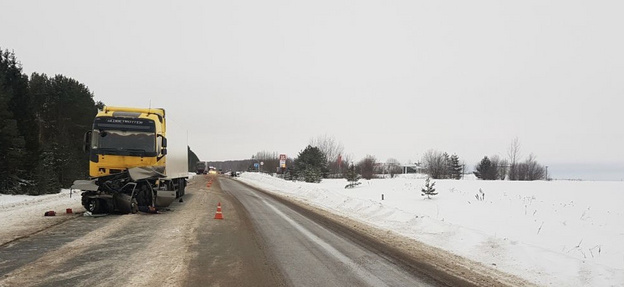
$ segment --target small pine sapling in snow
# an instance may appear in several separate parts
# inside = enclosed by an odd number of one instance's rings
[[[345,186],[345,188],[352,188],[362,183],[358,182],[360,178],[359,174],[356,172],[355,167],[352,163],[348,168],[345,174],[345,178],[350,183]]]
[[[427,195],[428,199],[430,199],[432,195],[437,195],[437,193],[435,190],[435,182],[431,183],[430,182],[430,178],[428,177],[425,182],[425,186],[421,189],[422,193],[421,195],[423,196]]]

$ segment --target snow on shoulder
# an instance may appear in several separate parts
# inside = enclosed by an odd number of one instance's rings
[[[550,181],[521,182],[517,181],[449,180],[433,180],[438,194],[429,198],[420,194],[427,176],[411,175],[390,179],[361,180],[362,184],[353,188],[345,189],[346,179],[324,179],[320,184],[288,181],[258,173],[243,173],[240,180],[268,191],[288,196],[294,199],[376,227],[392,231],[396,233],[448,251],[507,273],[515,275],[540,285],[563,286],[603,286],[624,285],[624,209],[620,206],[624,200],[624,182]]]
[[[0,233],[0,246],[16,239],[36,232],[64,220],[67,220],[68,216],[65,216],[66,209],[71,208],[73,212],[81,212],[85,210],[81,205],[81,200],[80,191],[76,191],[70,196],[70,190],[65,189],[56,194],[52,194],[36,196],[22,195],[10,195],[0,194],[0,225],[3,229]],[[50,217],[44,217],[45,211],[55,211],[58,216]]]

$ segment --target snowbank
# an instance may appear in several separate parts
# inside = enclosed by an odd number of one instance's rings
[[[31,234],[41,230],[49,226],[68,219],[70,215],[65,214],[67,208],[71,208],[74,213],[85,211],[81,204],[80,190],[70,195],[70,190],[63,189],[59,194],[43,195],[39,196],[15,195],[8,195],[0,194],[0,225],[3,229],[0,233],[0,246],[17,238]],[[50,217],[44,217],[45,211],[55,211],[58,216]]]
[[[438,195],[431,199],[422,196],[420,191],[424,184],[423,176],[410,176],[391,179],[361,180],[362,184],[353,189],[345,189],[346,179],[328,179],[319,184],[288,181],[262,174],[243,173],[240,180],[261,188],[291,197],[341,215],[421,241],[542,285],[563,286],[624,286],[624,211],[622,207],[624,200],[624,182],[535,181],[526,182],[465,180],[435,180]]]

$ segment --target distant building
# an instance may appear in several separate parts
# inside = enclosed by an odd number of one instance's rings
[[[423,165],[420,163],[411,163],[407,164],[404,164],[400,165],[403,171],[403,174],[416,173],[425,173],[425,171]]]

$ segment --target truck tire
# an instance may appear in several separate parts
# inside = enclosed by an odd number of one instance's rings
[[[86,209],[93,214],[95,214],[102,213],[104,208],[103,207],[104,204],[102,200],[96,198],[92,198],[88,200],[87,204]]]

